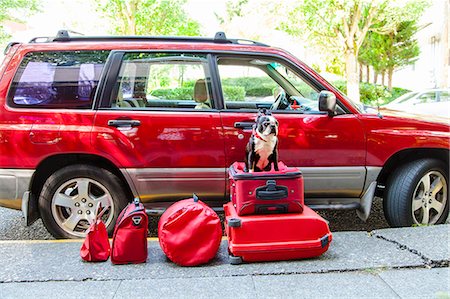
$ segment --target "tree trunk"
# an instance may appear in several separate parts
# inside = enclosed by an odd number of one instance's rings
[[[126,17],[126,34],[131,35],[135,35],[137,34],[136,27],[136,18],[135,20],[137,5],[137,1],[132,1],[128,2],[125,2],[123,7],[124,13]]]
[[[346,70],[347,90],[347,94],[349,98],[357,102],[360,102],[359,84],[359,80],[358,75],[359,75],[358,68],[357,54],[350,50],[347,50],[345,54],[346,62]]]
[[[365,82],[370,83],[370,66],[368,65],[366,65],[366,77],[367,75],[366,80],[367,81]]]
[[[388,71],[388,90],[391,91],[392,91],[392,86],[393,68],[389,68]]]
[[[360,62],[359,64],[359,82],[362,82],[363,80],[363,66]]]
[[[385,73],[387,73],[383,70],[381,73],[382,79],[382,86],[385,87]]]
[[[374,70],[374,73],[373,84],[377,84],[379,73]]]

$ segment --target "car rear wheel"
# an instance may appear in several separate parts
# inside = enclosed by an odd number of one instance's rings
[[[441,161],[433,159],[420,159],[404,165],[395,171],[389,178],[383,203],[385,216],[389,224],[394,227],[400,227],[416,225],[431,225],[443,223],[447,219],[449,211],[448,170]]]
[[[127,201],[125,193],[121,186],[121,182],[118,177],[109,171],[104,169],[87,165],[72,165],[64,168],[56,172],[49,177],[45,183],[39,198],[39,206],[42,220],[48,231],[56,238],[77,238],[84,237],[87,229],[99,211],[106,208],[106,212],[103,214],[102,219],[106,226],[109,233],[113,231],[115,222],[122,208],[126,205]]]

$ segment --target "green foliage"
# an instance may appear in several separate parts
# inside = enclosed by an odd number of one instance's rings
[[[382,34],[375,32],[370,32],[361,49],[359,56],[359,61],[366,65],[370,65],[378,73],[387,72],[391,79],[392,74],[394,70],[403,66],[411,64],[415,62],[420,53],[420,49],[417,41],[414,37],[416,33],[420,30],[417,25],[417,20],[412,20],[399,23],[395,31],[386,34]]]
[[[193,89],[197,80],[186,80],[188,81],[184,81],[182,85],[182,87],[189,88]]]
[[[245,88],[241,86],[233,86],[223,85],[222,88],[224,95],[225,99],[229,101],[243,101],[245,97]]]
[[[291,35],[300,37],[307,41],[315,43],[321,52],[326,53],[327,61],[337,59],[346,63],[346,73],[347,83],[353,87],[358,84],[356,80],[357,76],[357,58],[362,45],[369,31],[374,31],[385,34],[395,31],[400,22],[415,20],[419,18],[428,4],[428,0],[414,0],[398,1],[382,0],[376,1],[354,0],[302,0],[297,6],[289,8],[288,18],[280,24],[279,28]],[[357,98],[358,94],[354,88],[348,90],[356,94],[349,95],[353,98]]]
[[[105,0],[105,2],[99,6],[99,10],[115,24],[114,34],[144,35],[175,35],[192,36],[200,34],[200,26],[198,22],[191,19],[184,10],[183,6],[186,4],[187,0]]]
[[[10,37],[4,30],[2,23],[8,20],[18,22],[23,22],[24,19],[34,13],[39,11],[39,5],[37,0],[0,0],[0,43],[6,42]]]
[[[273,95],[273,89],[277,87],[273,80],[267,77],[241,77],[237,78],[226,78],[222,80],[223,89],[224,89],[225,96],[227,99],[227,92],[229,95],[228,100],[243,100],[245,96],[256,97],[262,97],[269,96]]]
[[[162,99],[173,100],[193,100],[193,89],[191,88],[175,88],[171,89],[158,89],[154,90],[150,93],[151,95]]]
[[[273,95],[272,88],[270,87],[264,86],[260,86],[262,87],[257,87],[246,90],[246,94],[247,96],[260,97],[264,97]]]
[[[362,82],[360,85],[360,94],[361,102],[367,105],[372,106],[383,105],[388,103],[405,93],[410,92],[410,90],[394,87],[392,91],[389,91],[385,86]],[[333,82],[333,85],[346,95],[347,91],[345,81],[340,80]]]
[[[264,87],[272,89],[277,86],[276,85],[271,78],[267,77],[240,77],[236,78],[226,78],[222,80],[222,84],[224,85],[231,86],[239,86],[244,87],[244,88],[247,92],[250,90],[257,88]]]

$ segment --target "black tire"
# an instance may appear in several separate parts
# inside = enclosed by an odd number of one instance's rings
[[[405,164],[392,173],[387,182],[383,203],[385,218],[391,227],[407,227],[417,224],[430,225],[443,223],[447,219],[449,211],[448,172],[448,167],[441,161],[434,159],[421,159]],[[437,186],[442,183],[442,187],[433,200],[430,193],[425,190],[431,191],[434,182],[438,182],[433,186]],[[436,201],[442,203],[440,208],[441,214],[434,207]],[[426,190],[424,182],[425,181],[428,176],[431,187]]]
[[[233,265],[239,265],[243,263],[243,261],[241,257],[230,255],[229,258],[230,264]]]
[[[103,209],[108,203],[111,206],[102,218],[107,226],[108,234],[112,234],[116,220],[120,212],[126,205],[128,201],[126,194],[121,186],[122,182],[116,175],[105,169],[87,165],[71,165],[63,168],[55,172],[47,179],[39,196],[39,209],[44,225],[51,234],[56,238],[81,238],[85,236],[85,231],[89,225],[88,220],[92,220],[99,202],[103,202]],[[71,229],[74,223],[74,230]]]

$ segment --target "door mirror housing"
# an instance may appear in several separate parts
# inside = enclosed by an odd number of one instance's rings
[[[327,112],[330,117],[334,116],[335,115],[336,107],[336,98],[335,94],[329,91],[324,90],[320,92],[319,97],[319,111],[323,111]]]

